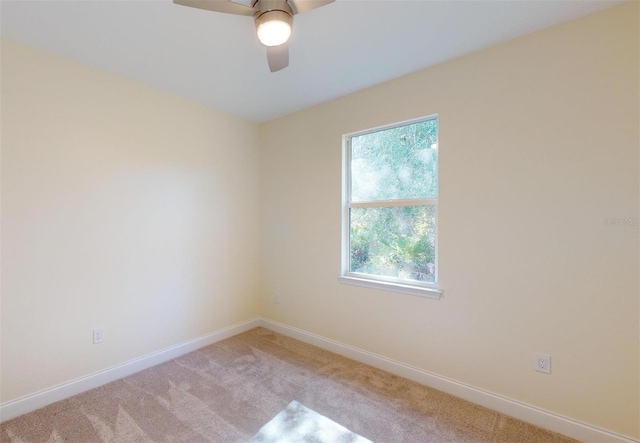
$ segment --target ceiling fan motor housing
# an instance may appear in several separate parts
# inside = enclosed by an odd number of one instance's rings
[[[295,12],[286,0],[256,0],[253,4],[253,8],[257,10],[254,16],[256,18],[261,15],[267,12],[272,11],[280,11],[285,12],[291,16],[295,15]]]

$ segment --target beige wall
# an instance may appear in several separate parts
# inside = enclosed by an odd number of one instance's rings
[[[146,86],[4,40],[2,49],[2,344],[2,403],[257,316],[258,220],[257,179],[258,173],[257,126]],[[92,345],[92,328],[105,328],[105,343]]]
[[[621,5],[265,124],[261,128],[261,186],[263,256],[262,315],[477,387],[638,439],[639,395],[639,231],[637,226],[605,226],[604,218],[639,218],[638,2]],[[440,181],[439,232],[440,274],[444,297],[440,301],[340,284],[336,278],[340,270],[341,140],[342,134],[436,113],[440,119]],[[535,351],[551,354],[553,374],[547,375],[532,370]],[[281,304],[272,303],[273,293],[281,294]]]

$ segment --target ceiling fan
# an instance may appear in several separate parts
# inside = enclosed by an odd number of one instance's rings
[[[175,4],[212,11],[238,15],[254,16],[258,39],[267,48],[267,58],[270,71],[275,72],[287,67],[289,63],[289,53],[287,41],[289,40],[294,15],[309,11],[333,2],[335,0],[251,0],[252,7],[229,0],[173,0]]]

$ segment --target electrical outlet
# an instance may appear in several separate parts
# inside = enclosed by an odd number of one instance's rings
[[[279,304],[280,302],[280,296],[279,294],[275,294],[274,297],[274,303]]]
[[[535,353],[535,357],[534,368],[537,371],[545,373],[551,373],[551,364],[550,359],[551,359],[550,355],[538,353]]]
[[[100,343],[104,341],[104,333],[102,329],[94,329],[93,332],[93,343],[96,344]]]

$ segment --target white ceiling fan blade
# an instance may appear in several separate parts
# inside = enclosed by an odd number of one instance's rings
[[[295,14],[299,14],[321,7],[334,2],[334,0],[288,0],[288,2],[292,7]]]
[[[175,4],[185,6],[201,9],[224,13],[239,15],[252,16],[256,12],[253,8],[233,2],[229,0],[173,0]]]
[[[285,68],[289,65],[289,56],[288,43],[283,44],[278,46],[267,47],[267,57],[269,68],[271,72],[275,72]]]

